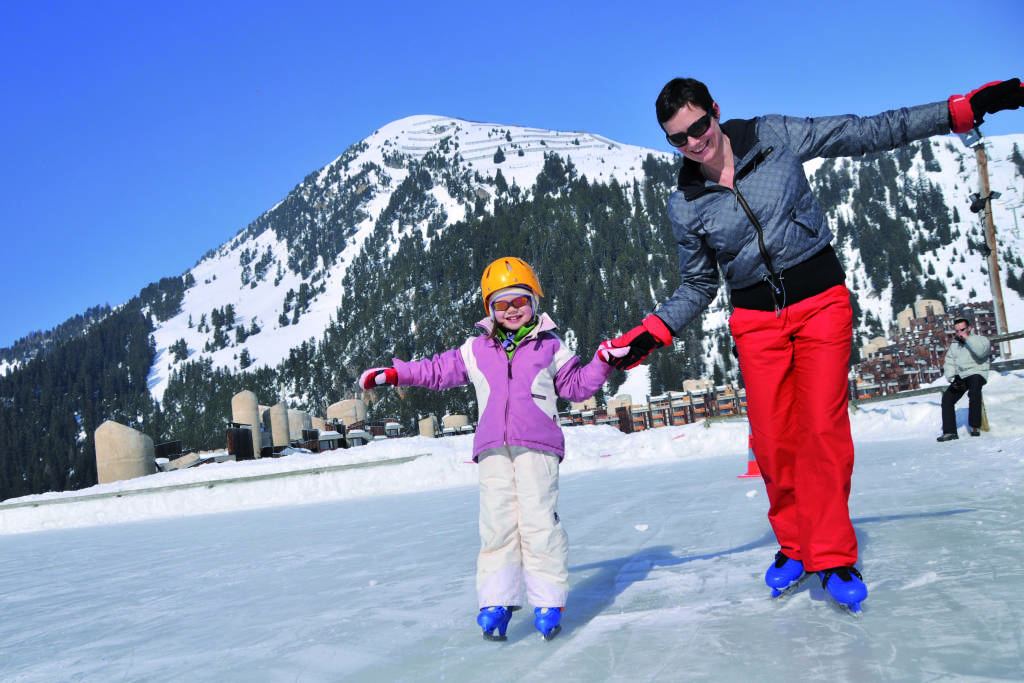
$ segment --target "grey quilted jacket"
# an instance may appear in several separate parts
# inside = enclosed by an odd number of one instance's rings
[[[822,251],[834,237],[808,184],[802,164],[813,158],[851,156],[877,151],[890,150],[915,140],[950,132],[948,103],[944,101],[889,111],[865,118],[851,115],[814,118],[800,118],[772,115],[746,120],[732,120],[722,123],[723,133],[729,137],[735,159],[735,191],[704,179],[696,162],[686,159],[679,175],[679,187],[669,198],[668,211],[678,248],[682,284],[671,297],[654,311],[676,334],[711,303],[719,287],[718,267],[731,289],[745,288],[764,281],[771,273],[785,277],[785,271]]]

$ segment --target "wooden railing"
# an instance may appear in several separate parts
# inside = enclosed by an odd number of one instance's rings
[[[1016,339],[1024,338],[1024,331],[1017,331],[991,337],[989,339],[991,343],[1001,343],[1005,341],[1010,341]]]

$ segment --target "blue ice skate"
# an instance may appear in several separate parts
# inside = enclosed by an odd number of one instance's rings
[[[549,640],[559,633],[561,629],[560,622],[563,608],[559,607],[539,607],[535,609],[535,626],[545,639]]]
[[[867,589],[862,580],[862,575],[852,566],[843,566],[817,572],[823,586],[835,601],[845,606],[852,612],[861,612],[860,604],[867,596]]]
[[[805,573],[802,562],[789,558],[781,550],[776,553],[774,562],[768,569],[765,575],[765,582],[772,590],[772,598],[778,597],[799,582]]]
[[[480,608],[477,618],[477,622],[483,631],[483,637],[488,640],[501,641],[507,640],[506,635],[506,631],[515,607],[493,606]],[[497,629],[497,634],[493,633]]]

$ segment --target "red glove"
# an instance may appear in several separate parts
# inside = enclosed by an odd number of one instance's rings
[[[655,349],[663,347],[671,343],[673,336],[672,332],[658,316],[651,314],[646,317],[641,324],[620,337],[602,342],[599,346],[597,353],[601,359],[616,368],[622,370],[630,369],[638,365]]]
[[[965,95],[952,95],[948,101],[952,133],[965,133],[984,121],[984,114],[991,114],[1008,109],[1016,109],[1024,105],[1024,90],[1018,77],[1004,81],[994,81],[986,84]]]
[[[398,383],[398,378],[397,371],[392,367],[386,368],[372,368],[363,372],[358,381],[359,386],[365,390],[369,390],[381,385],[388,384],[396,387]]]

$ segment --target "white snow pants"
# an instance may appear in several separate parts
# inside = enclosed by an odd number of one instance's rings
[[[568,597],[568,538],[557,516],[559,458],[555,455],[540,452],[499,449],[479,457],[480,498],[479,526],[481,545],[477,566],[477,585],[479,606],[522,606],[524,589],[528,600],[534,607],[563,607]]]

